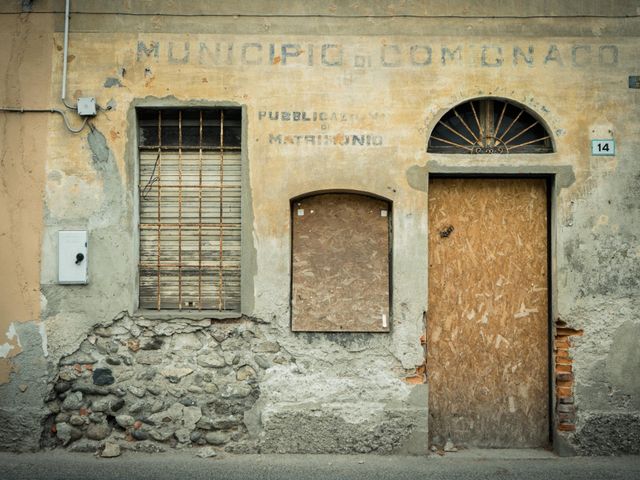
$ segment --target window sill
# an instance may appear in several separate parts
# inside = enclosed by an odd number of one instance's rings
[[[196,310],[148,310],[142,309],[137,311],[133,316],[135,318],[143,318],[153,320],[177,320],[181,319],[192,320],[204,320],[208,319],[213,320],[222,320],[239,319],[242,317],[242,313],[238,312],[217,311],[205,310],[200,311]]]

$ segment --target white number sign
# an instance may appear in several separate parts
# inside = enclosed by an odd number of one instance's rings
[[[612,139],[597,139],[592,141],[591,147],[592,149],[592,156],[615,156],[615,141]]]

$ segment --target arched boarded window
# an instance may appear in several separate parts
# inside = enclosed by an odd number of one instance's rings
[[[389,331],[390,275],[390,203],[384,200],[360,194],[346,193],[324,193],[293,200],[292,208],[292,331],[361,332]]]
[[[553,152],[551,136],[541,121],[523,107],[509,101],[493,98],[483,98],[469,101],[455,107],[446,113],[438,122],[432,132],[428,144],[427,151],[433,153],[476,154],[543,153]]]

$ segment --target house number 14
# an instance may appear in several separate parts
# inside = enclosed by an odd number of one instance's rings
[[[615,141],[612,139],[598,139],[592,140],[591,147],[593,156],[615,156]]]

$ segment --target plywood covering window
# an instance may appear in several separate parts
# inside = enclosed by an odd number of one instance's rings
[[[341,193],[331,193],[311,196],[292,202],[292,330],[297,331],[319,331],[384,332],[389,330],[390,276],[390,204],[386,201],[359,194]]]
[[[139,141],[140,260],[139,271],[139,306],[145,309],[174,309],[240,311],[241,207],[241,110],[232,108],[208,109],[138,109]]]

